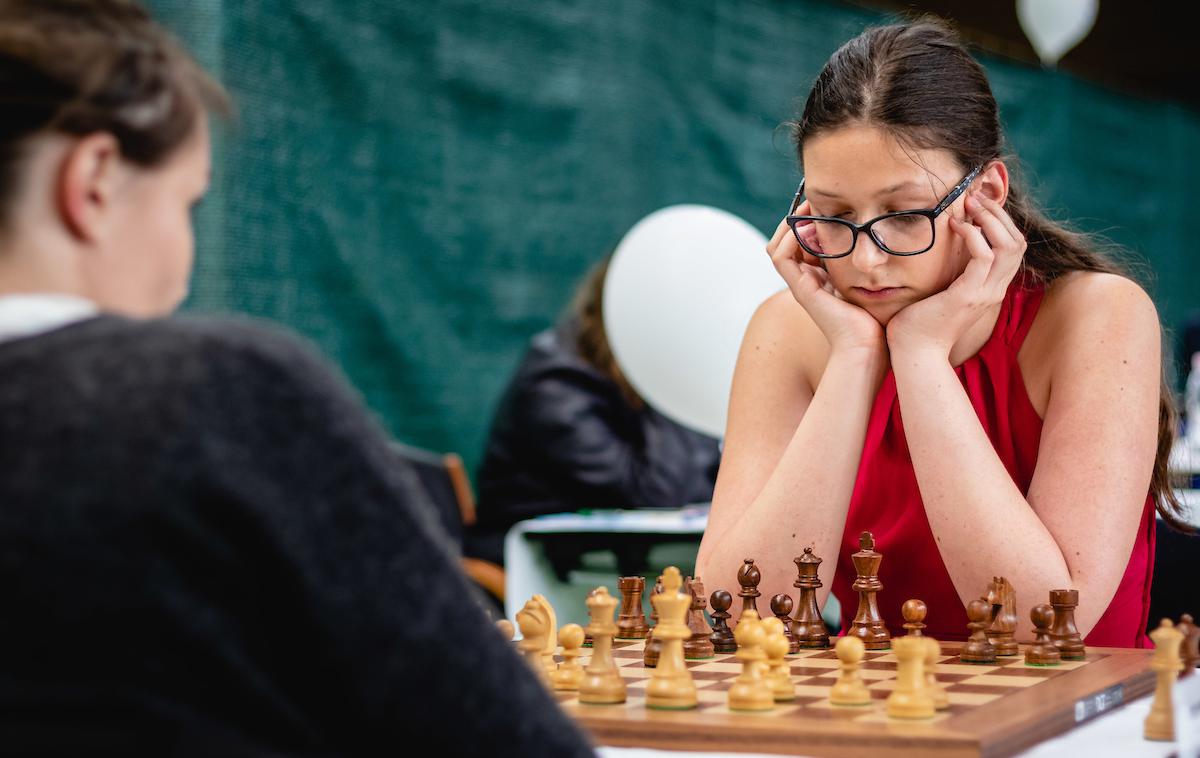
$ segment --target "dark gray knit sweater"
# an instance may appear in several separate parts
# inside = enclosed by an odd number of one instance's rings
[[[140,322],[105,316],[0,345],[0,753],[11,754],[340,755],[588,755],[587,742],[473,603],[412,472],[389,453],[385,437],[343,380],[295,339],[254,323],[185,318]]]

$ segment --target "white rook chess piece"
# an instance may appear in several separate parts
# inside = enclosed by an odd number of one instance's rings
[[[894,654],[898,662],[895,689],[887,699],[886,710],[888,715],[895,718],[915,719],[932,718],[935,714],[934,701],[927,687],[924,671],[924,663],[928,651],[924,638],[915,636],[905,636],[892,640]]]

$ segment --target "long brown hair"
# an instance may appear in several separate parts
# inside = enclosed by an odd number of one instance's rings
[[[51,132],[79,136],[106,131],[116,138],[123,158],[144,168],[161,163],[194,132],[198,119],[210,111],[226,116],[231,111],[227,95],[141,6],[131,0],[0,0],[0,230],[16,186],[25,146],[34,135]]]
[[[804,142],[822,133],[848,125],[869,125],[881,128],[906,147],[944,150],[953,155],[963,170],[998,159],[1013,167],[1020,166],[1017,157],[1007,152],[1001,128],[998,107],[982,66],[973,58],[953,27],[938,17],[922,13],[895,24],[869,27],[836,51],[819,74],[809,94],[800,119],[792,124],[793,139],[802,165]],[[1014,175],[1010,183],[1005,209],[1028,239],[1022,272],[1033,281],[1047,283],[1070,271],[1107,272],[1134,279],[1128,267],[1115,260],[1126,252],[1106,240],[1074,230],[1045,216]],[[1150,486],[1159,512],[1174,528],[1192,531],[1180,518],[1182,507],[1171,485],[1168,460],[1175,434],[1176,413],[1164,371],[1160,392],[1157,452]]]

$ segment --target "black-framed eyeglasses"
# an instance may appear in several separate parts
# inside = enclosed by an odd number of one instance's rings
[[[866,232],[879,248],[892,255],[909,256],[924,253],[933,247],[936,227],[935,219],[958,198],[982,170],[985,164],[980,164],[968,174],[933,209],[917,209],[887,213],[860,224],[836,217],[801,215],[792,215],[803,199],[804,179],[800,182],[786,219],[796,238],[805,251],[819,258],[828,259],[840,258],[850,254],[856,245],[859,232]]]

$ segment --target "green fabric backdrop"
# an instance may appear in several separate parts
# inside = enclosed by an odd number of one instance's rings
[[[562,311],[578,278],[640,217],[667,204],[693,201],[729,209],[769,233],[790,200],[798,175],[783,122],[794,116],[820,66],[838,46],[883,15],[833,2],[615,0],[611,2],[393,2],[350,0],[151,0],[150,5],[235,95],[240,117],[217,140],[213,192],[198,213],[199,255],[190,310],[246,312],[285,323],[313,339],[341,366],[396,437],[425,448],[460,451],[472,467],[477,464],[494,405],[528,338]],[[1006,133],[1034,180],[1030,188],[1055,214],[1141,251],[1158,275],[1152,290],[1167,325],[1177,324],[1195,304],[1200,265],[1194,236],[1186,233],[1200,148],[1200,114],[1176,104],[1132,99],[1070,76],[981,55],[1000,105]]]

